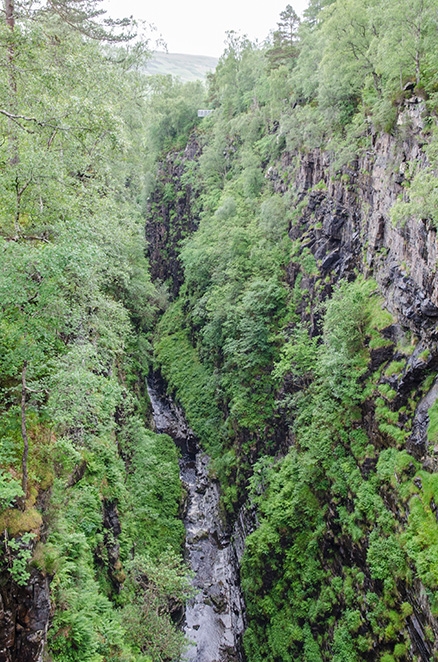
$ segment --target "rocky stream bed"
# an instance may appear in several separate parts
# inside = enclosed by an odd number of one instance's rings
[[[194,574],[193,584],[196,590],[195,597],[189,601],[185,612],[184,631],[190,643],[183,662],[243,662],[241,640],[244,628],[244,605],[239,585],[238,552],[241,548],[238,530],[230,533],[220,519],[219,506],[220,493],[218,483],[210,477],[208,469],[209,459],[201,450],[181,411],[165,394],[164,385],[156,374],[148,380],[148,392],[152,406],[155,431],[171,435],[181,452],[180,475],[187,494],[183,517],[186,533],[185,553],[186,559]]]

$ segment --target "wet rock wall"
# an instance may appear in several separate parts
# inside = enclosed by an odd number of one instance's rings
[[[29,580],[25,586],[20,586],[13,580],[6,568],[0,575],[0,662],[42,662],[45,643],[51,612],[49,579],[36,569],[32,568]]]
[[[297,168],[288,186],[296,187],[298,201],[307,201],[301,216],[291,230],[291,239],[305,238],[302,245],[308,247],[317,259],[323,275],[330,275],[333,281],[339,278],[352,276],[355,270],[375,278],[388,307],[402,325],[409,328],[418,337],[436,338],[438,317],[438,280],[436,276],[438,257],[437,231],[428,220],[409,218],[405,224],[393,225],[389,213],[397,198],[405,192],[403,186],[408,162],[412,161],[424,166],[426,162],[421,147],[425,140],[422,134],[424,102],[414,97],[400,112],[399,124],[403,126],[394,136],[386,134],[371,134],[371,147],[352,164],[336,171],[330,154],[315,150],[299,159]],[[275,189],[284,190],[285,186],[278,174],[280,167],[267,173]],[[284,155],[285,167],[291,155]]]

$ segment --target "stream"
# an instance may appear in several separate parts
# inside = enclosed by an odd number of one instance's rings
[[[185,557],[194,574],[193,584],[197,593],[186,605],[184,632],[190,644],[181,662],[243,662],[241,640],[244,628],[244,604],[239,585],[238,554],[232,540],[240,535],[230,536],[220,519],[219,506],[220,493],[218,483],[211,478],[208,471],[209,457],[201,450],[180,409],[165,393],[165,385],[157,374],[148,379],[147,388],[152,407],[155,430],[159,433],[166,433],[172,437],[181,452],[180,467],[180,476],[187,493],[187,502],[183,517],[186,532]],[[241,538],[236,546],[242,548]]]

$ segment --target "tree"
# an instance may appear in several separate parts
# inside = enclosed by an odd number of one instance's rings
[[[22,480],[23,502],[22,508],[24,509],[25,500],[27,495],[28,483],[28,462],[29,444],[27,431],[26,414],[26,396],[27,386],[26,381],[27,363],[25,360],[23,363],[21,378],[21,429],[23,441],[22,470]]]
[[[358,107],[366,80],[371,77],[376,95],[381,96],[381,77],[371,47],[375,39],[380,39],[381,22],[373,9],[379,4],[378,0],[338,0],[338,2],[330,6],[327,11],[327,17],[321,29],[326,39],[324,51],[320,65],[319,82],[319,99],[322,107],[329,110],[336,109],[341,123],[346,123],[352,116]]]
[[[438,21],[438,3],[434,0],[401,0],[401,2],[392,1],[376,8],[385,24],[385,29],[382,38],[375,42],[376,58],[385,78],[390,84],[392,88],[396,85],[400,90],[408,80],[413,80],[418,87],[424,78],[429,83],[435,80],[431,70],[437,65],[435,43]],[[435,90],[435,81],[431,89]]]
[[[1,336],[0,387],[3,395],[0,411],[0,425],[7,422],[9,415],[17,410],[21,423],[20,427],[22,444],[21,461],[23,498],[21,504],[23,509],[28,487],[28,463],[29,445],[27,421],[27,414],[29,403],[29,393],[32,392],[34,400],[42,395],[44,377],[56,346],[56,330],[58,325],[45,304],[45,286],[41,287],[41,273],[36,264],[30,261],[37,257],[31,246],[22,246],[17,250],[13,244],[2,242],[1,249],[2,270],[0,277],[0,332]]]
[[[216,106],[221,106],[221,110],[225,117],[230,117],[237,114],[248,107],[252,100],[252,93],[256,77],[258,72],[247,66],[253,52],[256,48],[245,35],[240,35],[232,30],[227,33],[226,47],[214,73],[209,78],[209,100]]]
[[[313,27],[319,24],[322,20],[321,15],[322,10],[326,7],[337,1],[335,0],[309,0],[308,6],[304,12],[304,17],[307,23]]]
[[[103,0],[37,0],[37,2],[29,3],[24,0],[4,0],[6,24],[13,30],[17,20],[22,21],[30,18],[38,20],[47,15],[57,16],[72,29],[88,37],[99,41],[122,42],[131,40],[135,35],[135,23],[132,17],[119,19],[113,19],[106,16],[107,12],[99,6]]]
[[[103,52],[99,44],[72,31],[55,17],[43,14],[37,22],[25,22],[25,29],[19,24],[15,29],[20,45],[14,56],[14,83],[17,89],[14,102],[14,112],[9,112],[11,96],[7,72],[2,68],[0,72],[0,127],[7,135],[13,125],[13,160],[11,156],[11,145],[0,145],[0,154],[11,166],[2,173],[3,188],[0,233],[8,238],[47,241],[60,218],[70,217],[88,194],[97,192],[96,186],[100,186],[100,194],[109,190],[117,180],[124,196],[140,178],[127,159],[125,171],[132,168],[130,187],[126,187],[120,169],[116,178],[109,171],[112,159],[107,157],[117,149],[125,150],[129,143],[130,125],[120,119],[123,113],[133,119],[138,106],[143,104],[144,86],[137,71],[123,69],[111,53]],[[1,55],[8,61],[8,33],[3,40]],[[128,110],[121,97],[132,99]]]
[[[0,387],[3,397],[0,407],[0,426],[4,433],[15,419],[15,431],[9,435],[14,459],[20,446],[23,508],[29,485],[29,458],[32,453],[32,436],[40,418],[47,415],[47,401],[56,389],[55,370],[62,371],[61,358],[74,343],[93,346],[90,372],[100,387],[130,338],[128,312],[114,298],[122,299],[134,312],[139,329],[145,329],[151,318],[150,297],[153,289],[147,277],[136,199],[141,187],[137,157],[122,159],[131,148],[133,132],[141,128],[136,110],[143,107],[144,86],[124,48],[103,51],[97,33],[86,35],[78,19],[97,21],[102,13],[93,11],[97,3],[75,2],[33,5],[30,17],[26,5],[6,0],[6,24],[0,28],[0,57],[4,66],[0,67],[0,132],[9,138],[0,144],[0,263],[0,328],[1,332]],[[70,19],[61,21],[59,11],[76,10],[77,26],[70,27]],[[12,460],[6,453],[0,460],[7,465]],[[59,420],[63,408],[59,406],[55,419]],[[100,38],[113,38],[100,32]],[[17,459],[13,470],[19,471]],[[132,101],[126,110],[127,97]]]
[[[200,81],[192,81],[185,84],[169,75],[156,75],[147,78],[147,94],[148,98],[147,109],[147,129],[148,145],[151,153],[149,156],[153,158],[164,149],[168,149],[173,146],[178,147],[186,143],[190,132],[197,121],[197,109],[202,107],[205,92],[204,87]]]
[[[280,14],[280,21],[278,24],[278,30],[273,34],[277,34],[281,42],[287,43],[292,45],[297,41],[298,29],[300,24],[300,20],[297,14],[290,4],[288,4],[285,9]]]
[[[273,34],[273,44],[266,54],[273,68],[277,67],[282,64],[291,64],[298,54],[298,49],[300,18],[289,3],[280,14],[280,22],[277,24],[278,28]]]

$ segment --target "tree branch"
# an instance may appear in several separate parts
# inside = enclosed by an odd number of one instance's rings
[[[0,113],[12,120],[21,120],[34,122],[39,125],[41,126],[45,126],[45,124],[35,118],[22,115],[16,114],[11,113],[5,110],[0,108]]]
[[[46,236],[22,235],[8,236],[0,232],[0,236],[6,241],[10,241],[17,242],[21,240],[30,241],[40,241],[46,243],[50,243],[49,238],[48,240]]]
[[[28,458],[29,446],[27,433],[26,416],[26,381],[27,361],[24,361],[22,369],[22,378],[21,401],[21,429],[23,441],[22,470],[22,488],[23,492],[22,503],[22,510],[24,510],[25,506],[28,484]]]

